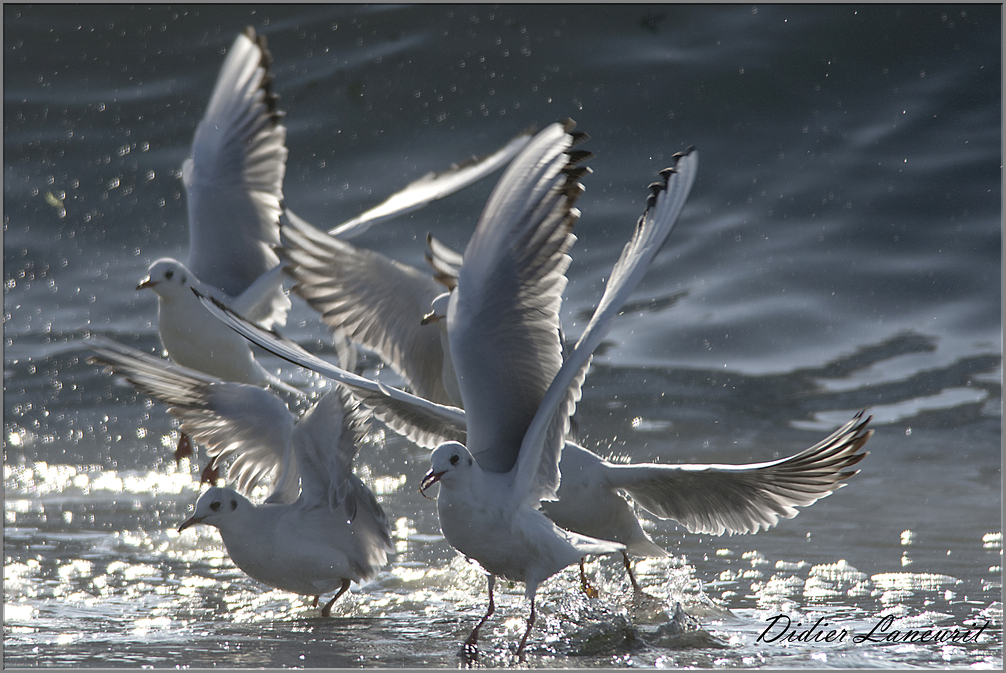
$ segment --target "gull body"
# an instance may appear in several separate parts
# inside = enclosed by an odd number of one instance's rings
[[[286,134],[271,86],[270,57],[264,38],[249,27],[236,39],[223,64],[204,116],[197,127],[189,157],[181,167],[187,201],[189,225],[189,256],[187,265],[170,257],[154,261],[137,289],[152,289],[158,297],[158,329],[164,348],[176,363],[228,380],[258,385],[278,382],[255,361],[249,345],[226,334],[192,296],[191,287],[212,295],[267,329],[284,322],[291,303],[282,288],[283,276],[273,247],[279,244],[279,217],[287,153]]]
[[[274,393],[256,386],[223,381],[100,337],[87,340],[95,355],[93,360],[124,376],[140,390],[170,405],[169,411],[181,420],[183,430],[205,445],[214,460],[231,460],[228,476],[238,488],[212,487],[199,497],[192,517],[182,524],[180,531],[196,524],[216,526],[233,562],[248,575],[278,589],[314,596],[338,591],[322,612],[327,615],[333,602],[354,582],[363,582],[377,574],[393,551],[388,520],[373,494],[352,471],[352,463],[369,421],[347,389],[337,385],[297,420]],[[260,506],[244,497],[266,476],[272,480],[272,492]]]

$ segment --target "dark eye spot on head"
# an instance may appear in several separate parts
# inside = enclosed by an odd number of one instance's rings
[[[221,506],[221,502],[219,501],[213,501],[209,506],[212,511],[217,511],[219,510]]]
[[[236,509],[237,505],[237,501],[232,499],[230,502],[230,507],[232,511]]]
[[[168,270],[165,274],[165,278],[169,280],[173,277],[174,273],[174,271],[172,270]]]
[[[450,461],[451,465],[455,465],[458,463],[460,456],[456,454],[451,456]]]

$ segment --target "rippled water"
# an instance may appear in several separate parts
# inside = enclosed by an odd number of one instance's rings
[[[591,160],[563,315],[567,333],[576,337],[644,203],[647,185],[675,152],[693,143],[701,152],[700,174],[682,221],[600,350],[579,410],[580,438],[597,451],[663,462],[754,462],[795,453],[869,405],[876,430],[860,473],[840,491],[766,533],[726,538],[689,535],[672,523],[648,520],[649,533],[673,555],[635,565],[649,599],[635,601],[618,561],[606,559],[587,564],[602,597],[585,599],[572,568],[543,584],[527,664],[533,667],[658,666],[739,667],[1001,667],[1001,9],[997,6],[473,6],[141,7],[4,5],[4,489],[4,666],[251,667],[456,666],[459,645],[485,608],[484,577],[441,538],[434,505],[415,492],[428,455],[389,433],[364,446],[357,467],[394,522],[397,554],[381,576],[342,597],[327,620],[305,598],[266,588],[234,568],[213,530],[174,532],[197,498],[199,465],[169,458],[177,432],[165,411],[86,362],[78,342],[86,329],[155,352],[154,297],[132,290],[152,259],[186,255],[185,207],[179,171],[226,49],[246,23],[267,34],[290,139],[285,196],[297,213],[318,224],[341,222],[428,171],[495,148],[521,129],[571,115],[590,136]],[[369,233],[357,242],[419,266],[426,232],[462,248],[493,179]],[[776,616],[863,636],[892,616],[888,632],[987,626],[975,643],[783,642],[764,631]],[[504,586],[483,644],[483,664],[508,666],[526,615],[521,586]],[[327,341],[312,312],[298,303],[286,333],[316,351]],[[705,630],[675,636],[674,607],[679,601]],[[264,356],[262,361],[292,377],[307,376]]]

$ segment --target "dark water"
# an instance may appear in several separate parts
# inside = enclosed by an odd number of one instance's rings
[[[284,194],[298,214],[321,225],[344,221],[424,173],[494,149],[524,127],[573,116],[594,151],[563,314],[567,333],[576,337],[644,203],[647,185],[675,152],[694,143],[701,152],[700,172],[683,219],[599,352],[578,414],[583,443],[599,451],[664,462],[751,462],[787,455],[815,442],[862,407],[871,406],[876,431],[860,473],[843,489],[767,533],[727,538],[689,535],[670,522],[649,521],[649,531],[673,558],[638,562],[637,572],[653,603],[636,603],[617,562],[605,559],[589,565],[603,596],[586,600],[571,569],[544,584],[527,664],[533,667],[1002,667],[1001,536],[1001,10],[999,6],[300,6],[4,6],[4,666],[257,667],[456,666],[458,645],[484,609],[484,579],[440,538],[434,505],[415,492],[427,454],[390,435],[363,448],[358,466],[395,523],[396,558],[376,580],[343,597],[327,620],[303,598],[263,587],[233,567],[213,531],[174,533],[198,495],[198,465],[169,459],[176,431],[165,411],[86,363],[78,342],[85,329],[152,351],[157,348],[154,296],[132,290],[152,259],[188,254],[180,167],[228,46],[246,23],[268,36],[291,149]],[[426,231],[462,248],[492,185],[493,178],[412,215],[373,229],[356,242],[420,266]],[[757,636],[779,615],[863,635],[889,615],[896,630],[987,626],[977,643],[764,643]],[[508,666],[525,617],[521,586],[504,587],[483,647],[486,665]],[[668,635],[669,614],[680,600],[725,647],[702,641],[687,649]],[[327,338],[310,310],[297,303],[286,333],[316,350]]]

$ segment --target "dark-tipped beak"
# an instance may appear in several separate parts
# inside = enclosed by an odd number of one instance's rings
[[[153,287],[156,283],[152,281],[149,277],[145,278],[137,285],[136,290],[140,290]]]
[[[193,525],[197,524],[201,522],[201,519],[194,516],[182,523],[178,529],[179,533],[183,531]]]
[[[435,472],[431,469],[424,477],[419,488],[420,493],[425,497],[429,499],[434,499],[425,494],[425,490],[437,482],[438,482],[445,472]]]
[[[425,325],[435,323],[441,320],[444,316],[439,315],[432,311],[423,317],[421,321],[421,325]]]

